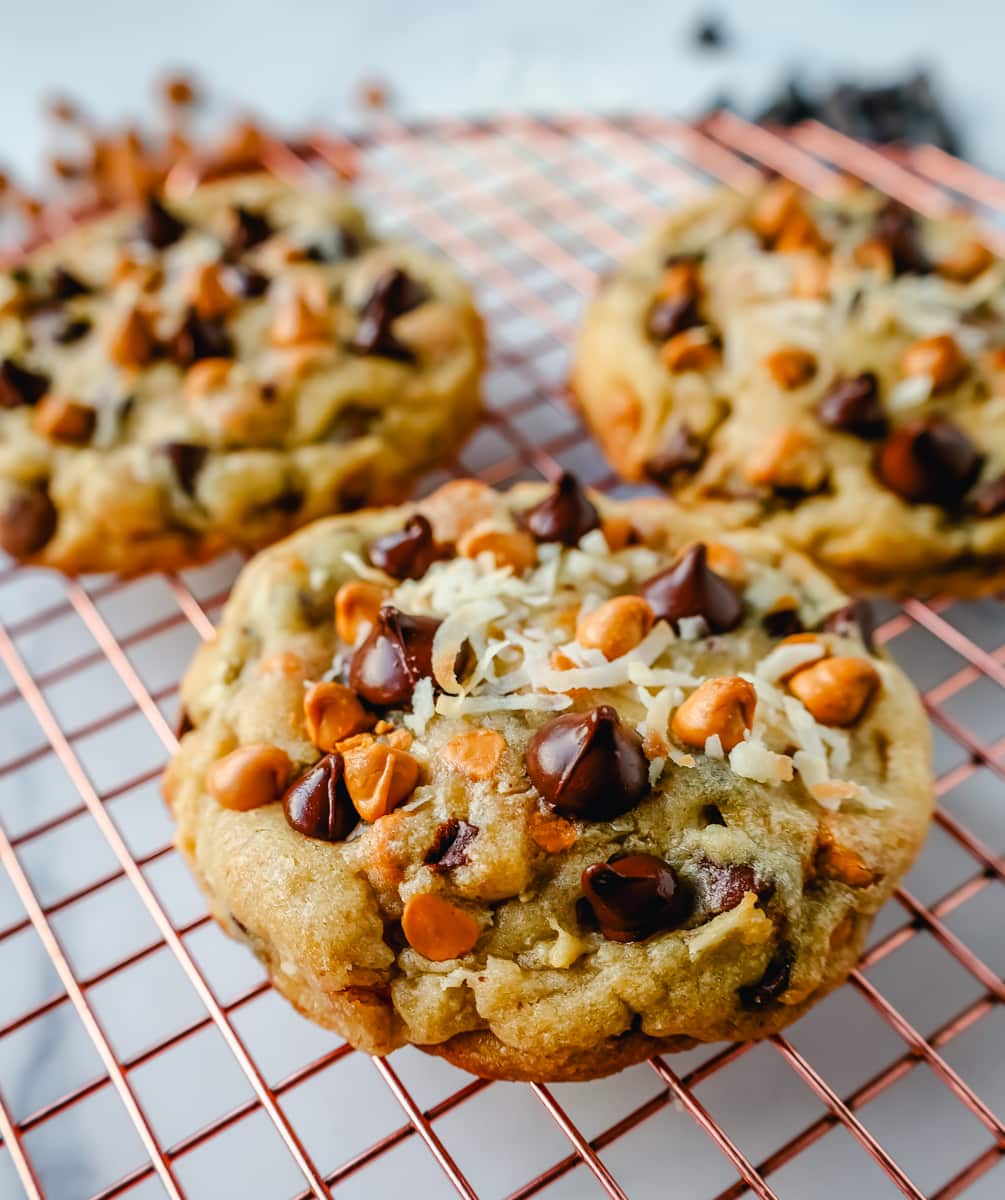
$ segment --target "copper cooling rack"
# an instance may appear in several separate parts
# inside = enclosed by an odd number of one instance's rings
[[[305,1022],[272,993],[254,960],[215,929],[173,848],[157,777],[176,743],[171,729],[179,679],[198,639],[208,637],[240,563],[231,557],[195,571],[128,582],[96,577],[71,584],[46,573],[0,567],[0,1197],[66,1198],[361,1196],[586,1197],[772,1198],[993,1197],[1005,1196],[1005,934],[1002,848],[1005,844],[1005,611],[999,603],[910,602],[884,608],[880,635],[920,685],[935,728],[940,808],[922,859],[884,912],[853,978],[785,1034],[756,1045],[703,1047],[593,1084],[549,1087],[484,1083],[410,1049],[373,1061]],[[1005,208],[1005,185],[930,147],[884,156],[814,123],[780,135],[720,113],[698,128],[658,117],[545,119],[526,117],[408,127],[388,122],[359,142],[360,190],[388,229],[431,244],[457,262],[475,283],[493,337],[487,420],[452,468],[503,484],[569,467],[594,486],[618,486],[564,400],[568,348],[584,297],[651,220],[716,180],[749,186],[766,167],[822,191],[850,171],[927,213],[967,201],[993,221]],[[270,167],[281,173],[319,171],[345,160],[345,142],[320,137],[292,149],[270,145]]]

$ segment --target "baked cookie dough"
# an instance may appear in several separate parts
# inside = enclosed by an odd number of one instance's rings
[[[509,1079],[588,1079],[696,1042],[760,1038],[786,1025],[848,974],[876,911],[917,854],[932,808],[928,728],[913,686],[872,643],[862,612],[801,556],[758,530],[711,535],[707,523],[662,499],[619,503],[586,494],[566,476],[554,487],[525,485],[501,495],[470,479],[449,484],[420,504],[322,521],[262,553],[242,573],[214,640],[201,649],[182,686],[182,745],[165,778],[180,845],[223,928],[252,947],[278,987],[302,1012],[376,1055],[410,1042],[480,1075]]]
[[[167,569],[205,559],[229,547],[253,550],[319,516],[399,499],[418,472],[451,455],[471,429],[478,414],[484,336],[468,289],[446,264],[408,246],[376,241],[360,212],[338,193],[298,188],[258,174],[200,187],[185,199],[150,199],[142,210],[124,210],[57,239],[0,276],[0,546],[17,559],[74,572]]]
[[[579,338],[572,385],[586,418],[614,465],[628,478],[654,480],[689,505],[708,507],[723,524],[765,526],[808,554],[851,591],[986,593],[1005,584],[1005,263],[993,255],[967,217],[926,220],[870,189],[854,188],[829,200],[812,197],[779,179],[750,196],[721,191],[677,214],[598,291]]]

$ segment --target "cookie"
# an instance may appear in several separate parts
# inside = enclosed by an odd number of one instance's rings
[[[469,291],[446,264],[406,245],[376,241],[360,212],[337,193],[299,189],[262,174],[206,185],[184,198],[160,200],[95,221],[39,249],[0,278],[0,546],[17,559],[73,572],[175,569],[232,547],[251,551],[321,515],[399,499],[416,474],[453,453],[477,419],[483,334]]]
[[[814,198],[779,179],[750,197],[721,191],[676,215],[603,286],[587,311],[571,382],[585,417],[616,467],[629,478],[653,480],[688,505],[707,507],[727,526],[760,525],[814,557],[843,587],[906,594],[945,589],[971,595],[1005,584],[1005,268],[967,218],[924,219],[869,189],[853,189],[831,199]]]
[[[663,499],[619,503],[584,493],[568,475],[553,487],[526,484],[502,495],[473,480],[450,483],[420,504],[324,520],[260,554],[242,573],[214,640],[201,649],[182,686],[184,737],[164,783],[183,851],[223,928],[252,947],[278,987],[302,1012],[376,1055],[410,1042],[480,1075],[509,1079],[588,1079],[696,1042],[761,1038],[789,1023],[848,974],[874,915],[916,855],[932,811],[928,728],[913,686],[873,643],[863,613],[800,555],[760,531],[720,533]]]

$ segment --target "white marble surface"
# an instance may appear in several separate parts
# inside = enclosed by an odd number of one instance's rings
[[[376,74],[392,81],[404,114],[443,115],[521,108],[544,110],[649,108],[677,114],[693,112],[723,88],[754,107],[770,95],[781,74],[796,65],[814,83],[852,72],[879,83],[921,64],[931,65],[966,130],[973,160],[1005,171],[1005,101],[1001,58],[1005,37],[1005,5],[991,0],[847,0],[843,3],[724,0],[713,5],[649,2],[613,4],[608,0],[517,0],[491,4],[468,0],[429,0],[421,4],[382,0],[350,4],[342,0],[169,0],[103,0],[97,5],[68,0],[5,3],[0,56],[0,158],[23,172],[35,161],[43,135],[38,96],[57,87],[74,93],[105,118],[142,111],[152,78],[167,65],[189,65],[204,75],[225,101],[253,107],[291,128],[306,122],[358,121],[352,86],[362,75]],[[723,14],[734,37],[730,49],[722,54],[696,54],[688,39],[697,14],[713,8]]]

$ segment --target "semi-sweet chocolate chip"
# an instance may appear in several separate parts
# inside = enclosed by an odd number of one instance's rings
[[[431,525],[425,516],[417,514],[409,518],[403,529],[377,538],[367,546],[367,555],[370,563],[395,579],[416,579],[422,577],[433,563],[444,556],[444,549],[435,540]]]
[[[676,875],[670,864],[652,854],[641,853],[622,856],[586,868],[581,877],[583,895],[603,935],[610,940],[628,942],[641,940],[656,932],[677,928],[686,918],[690,904],[679,886]]]
[[[232,212],[230,237],[227,246],[229,254],[240,255],[260,244],[272,235],[273,227],[264,213],[250,210],[242,206],[235,206]]]
[[[391,268],[378,278],[364,307],[350,349],[359,354],[383,357],[405,362],[415,362],[414,352],[395,338],[391,330],[391,325],[395,319],[424,303],[428,296],[428,290],[399,268]]]
[[[902,203],[891,198],[887,200],[874,219],[873,236],[885,244],[890,252],[895,275],[911,273],[920,274],[929,274],[934,268],[921,246],[917,215]]]
[[[702,463],[705,453],[705,446],[701,439],[690,429],[686,422],[682,422],[672,433],[665,444],[664,448],[645,463],[646,475],[655,482],[665,486],[670,484],[676,475],[693,473]]]
[[[332,842],[343,841],[359,821],[359,816],[351,801],[343,779],[344,765],[341,754],[333,751],[321,759],[290,786],[283,797],[283,807],[287,822],[298,832],[311,838]]]
[[[698,907],[709,916],[732,910],[742,902],[746,894],[753,893],[762,898],[767,897],[773,890],[772,884],[759,878],[754,868],[747,864],[718,864],[704,856],[696,864],[697,884],[696,888]]]
[[[147,196],[145,208],[138,227],[138,233],[141,239],[156,249],[165,249],[181,238],[187,229],[185,223],[169,212],[155,196]]]
[[[567,546],[574,546],[586,533],[600,526],[599,514],[574,475],[568,472],[563,472],[548,495],[537,505],[524,514],[523,521],[529,531],[538,542],[558,542]]]
[[[445,871],[465,865],[469,862],[467,850],[478,834],[479,828],[464,820],[452,817],[437,827],[432,845],[425,855],[424,862],[435,871]]]
[[[53,271],[49,280],[49,294],[52,300],[62,302],[81,296],[89,294],[92,289],[74,274],[64,267],[58,265]]]
[[[638,592],[649,602],[656,620],[668,620],[676,627],[681,618],[701,616],[712,633],[721,633],[734,629],[741,621],[743,609],[742,601],[729,583],[709,567],[707,561],[707,548],[704,543],[698,543],[687,549],[671,567],[643,583]]]
[[[159,447],[170,463],[182,491],[190,497],[194,496],[196,478],[209,452],[205,446],[184,442],[166,442]]]
[[[854,377],[838,379],[819,402],[816,411],[818,419],[828,428],[854,434],[864,439],[871,439],[884,436],[887,424],[879,396],[877,377],[873,372],[864,372]]]
[[[650,338],[660,342],[664,342],[675,335],[701,323],[697,307],[696,298],[690,294],[656,301],[648,315],[646,327]]]
[[[432,676],[432,642],[441,622],[432,618],[407,614],[390,605],[383,605],[370,631],[352,657],[349,672],[349,684],[363,700],[379,708],[407,707],[410,703],[415,686],[421,678]]]
[[[804,632],[804,626],[798,609],[790,607],[784,607],[765,614],[761,620],[762,627],[769,636],[775,638],[781,638]]]
[[[233,345],[221,317],[201,318],[193,308],[189,308],[181,325],[171,340],[170,349],[173,360],[180,366],[187,367],[205,358],[233,358]]]
[[[51,540],[57,525],[57,512],[44,486],[37,485],[20,490],[10,499],[0,515],[0,547],[17,559],[39,551]]]
[[[830,614],[824,619],[823,630],[842,636],[858,636],[870,652],[875,651],[875,614],[870,603],[863,599],[855,599]]]
[[[9,357],[0,361],[0,408],[13,408],[22,405],[34,406],[48,390],[50,385],[50,379],[46,374],[28,369]]]
[[[880,448],[877,460],[877,473],[884,484],[910,503],[929,503],[951,508],[959,503],[980,474],[984,458],[965,433],[949,421],[938,417],[928,417],[911,421],[893,432]]]
[[[614,707],[604,705],[584,713],[569,713],[553,719],[540,729],[531,740],[526,753],[526,764],[530,780],[546,803],[560,815],[596,821],[610,820],[636,807],[650,792],[649,765],[638,734],[620,720]]]
[[[783,943],[770,961],[761,979],[757,983],[741,987],[738,993],[742,1005],[749,1010],[757,1010],[762,1009],[782,995],[788,989],[794,958],[794,949],[787,943]]]

